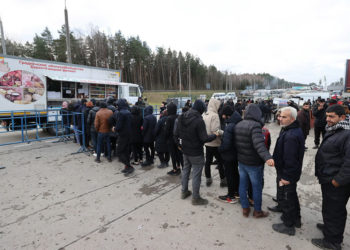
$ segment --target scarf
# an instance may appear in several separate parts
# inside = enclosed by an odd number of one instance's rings
[[[334,131],[338,129],[350,130],[350,115],[346,115],[346,116],[345,120],[341,121],[336,124],[332,126],[330,126],[326,125],[326,131]]]

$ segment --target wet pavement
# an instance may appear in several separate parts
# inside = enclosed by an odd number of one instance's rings
[[[83,153],[70,154],[79,150],[78,145],[71,142],[51,143],[55,140],[12,145],[0,147],[0,166],[7,167],[0,170],[0,187],[1,191],[0,208],[0,249],[289,249],[317,249],[311,243],[311,238],[322,237],[321,232],[315,228],[316,223],[322,222],[321,209],[321,196],[320,187],[314,175],[314,167],[313,130],[307,140],[308,149],[305,154],[302,177],[298,185],[303,227],[296,230],[296,236],[281,235],[271,229],[272,224],[280,222],[280,214],[272,214],[266,219],[243,218],[239,204],[230,204],[219,201],[217,196],[226,194],[226,188],[220,188],[217,170],[212,166],[214,181],[211,187],[206,187],[204,173],[202,178],[201,195],[209,200],[208,206],[191,206],[191,199],[180,200],[180,176],[174,177],[165,175],[170,168],[160,169],[153,167],[143,168],[135,165],[136,171],[128,177],[121,174],[122,166],[115,158],[110,164],[104,157],[101,164],[93,162],[94,158]],[[263,192],[263,208],[275,205],[271,198],[275,195],[275,169],[265,166],[265,186]],[[350,249],[350,224],[348,215],[343,249]],[[267,125],[272,135],[272,151],[280,128],[274,124]],[[6,141],[15,140],[15,134],[6,137]],[[4,135],[0,135],[0,143],[5,139]]]

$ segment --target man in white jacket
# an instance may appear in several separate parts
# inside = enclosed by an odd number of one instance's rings
[[[221,181],[220,182],[220,186],[223,187],[227,186],[227,184],[224,172],[223,163],[221,156],[218,149],[221,144],[221,138],[217,137],[216,139],[210,142],[205,143],[206,153],[205,172],[206,180],[206,185],[209,186],[212,184],[211,171],[210,167],[212,163],[214,155],[218,162],[218,168]],[[218,111],[221,103],[218,99],[211,98],[208,105],[207,111],[203,115],[203,119],[205,123],[206,127],[207,135],[211,135],[221,129],[219,116]]]

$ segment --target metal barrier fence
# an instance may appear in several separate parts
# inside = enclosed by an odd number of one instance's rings
[[[84,119],[83,113],[74,112],[70,112],[57,108],[52,109],[42,110],[5,111],[1,111],[0,114],[1,127],[0,132],[0,146],[22,143],[29,143],[35,141],[39,141],[58,138],[58,142],[70,140],[71,135],[79,139],[80,137],[82,141],[80,144],[81,146],[78,152],[86,152],[85,132]],[[14,134],[12,141],[5,142],[5,134],[10,134]],[[20,140],[16,139],[19,133]],[[72,134],[71,127],[73,127],[73,132]]]

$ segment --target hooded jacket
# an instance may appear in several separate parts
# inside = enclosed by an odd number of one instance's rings
[[[235,126],[235,145],[236,145],[238,161],[246,165],[251,166],[259,166],[263,165],[267,160],[272,158],[271,154],[267,150],[262,132],[263,123],[261,119],[262,117],[262,113],[259,107],[254,104],[250,104],[246,109],[245,115],[244,119]]]
[[[317,152],[315,159],[315,174],[318,178],[320,184],[329,183],[334,179],[338,183],[342,186],[350,184],[350,131],[349,127],[350,125],[348,120],[344,120],[345,126],[340,126],[335,130],[327,131],[325,136]]]
[[[206,127],[206,131],[208,135],[214,134],[217,130],[221,129],[220,122],[220,120],[218,112],[221,102],[217,99],[211,98],[208,105],[208,111],[203,114],[203,119],[205,123]],[[212,141],[205,144],[206,146],[215,147],[219,147],[221,143],[221,141],[220,137],[217,137],[216,139]]]
[[[143,122],[143,119],[140,113],[140,108],[139,110],[138,106],[133,106],[131,109],[131,131],[132,129],[131,138],[130,136],[131,143],[142,143],[142,130],[141,130]]]
[[[173,103],[171,103],[167,105],[167,111],[168,115],[166,120],[165,121],[164,130],[164,134],[167,144],[171,146],[171,145],[175,144],[174,137],[174,132],[173,134],[174,129],[174,125],[177,118],[177,106]]]
[[[208,136],[206,129],[205,124],[203,120],[202,115],[205,109],[205,104],[200,100],[196,100],[193,106],[190,110],[183,114],[179,116],[174,137],[177,139],[174,141],[178,141],[177,138],[181,139],[181,144],[182,150],[185,155],[192,156],[199,156],[204,154],[203,147],[204,143],[209,142],[215,139],[217,135],[213,134]]]
[[[90,132],[96,132],[96,129],[94,123],[97,111],[98,112],[100,108],[101,107],[96,107],[98,106],[94,107],[89,111],[89,112],[87,120],[87,125],[90,129]]]
[[[154,131],[157,121],[156,117],[153,114],[153,107],[151,106],[147,106],[144,110],[144,117],[142,129],[143,141],[145,143],[150,143],[154,142]]]
[[[226,125],[223,136],[222,137],[222,142],[219,148],[219,151],[224,161],[237,161],[237,151],[235,145],[235,126],[242,120],[241,116],[238,112],[234,112],[231,116],[230,118],[225,121]]]
[[[298,121],[295,121],[288,126],[281,129],[281,131],[276,143],[273,155],[273,158],[275,162],[275,167],[277,171],[278,176],[281,176],[282,179],[289,181],[292,183],[296,183],[300,178],[302,170],[303,159],[305,150],[304,146],[305,142],[304,135]]]
[[[122,137],[127,139],[128,140],[130,139],[131,133],[131,114],[129,110],[129,107],[125,99],[118,99],[117,104],[118,110],[116,111],[115,112],[113,116],[115,131],[118,135],[118,140]]]

